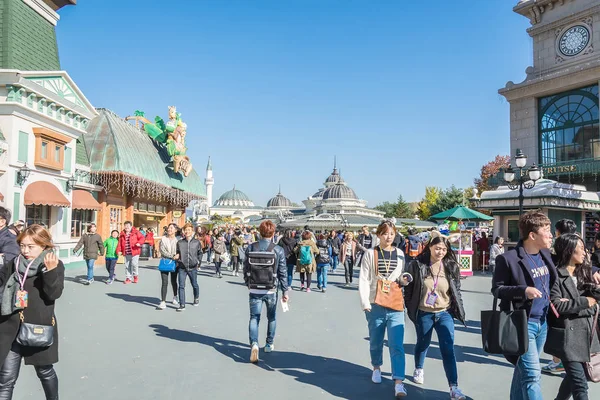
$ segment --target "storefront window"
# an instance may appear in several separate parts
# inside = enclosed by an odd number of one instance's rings
[[[507,234],[508,238],[508,242],[518,242],[519,240],[520,235],[519,230],[518,220],[508,220],[508,230]]]
[[[110,218],[110,230],[116,230],[120,232],[122,231],[122,229],[124,210],[122,207],[111,207],[109,212]]]
[[[47,228],[51,227],[50,226],[50,219],[51,207],[44,205],[30,205],[26,207],[26,225],[38,224],[42,225]]]
[[[94,211],[90,210],[86,210],[74,209],[72,214],[71,235],[72,238],[76,238],[81,237],[82,234],[87,232],[88,228],[91,223],[95,223]]]
[[[600,141],[599,118],[598,85],[587,87],[539,99],[541,148],[541,161],[543,165],[586,159],[600,159]]]

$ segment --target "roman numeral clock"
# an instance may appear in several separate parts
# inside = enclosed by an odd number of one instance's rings
[[[561,29],[556,32],[557,37],[556,41],[557,53],[557,62],[561,62],[581,54],[587,54],[593,52],[593,48],[591,44],[591,27],[582,22],[577,23],[577,24],[570,26],[565,29]]]

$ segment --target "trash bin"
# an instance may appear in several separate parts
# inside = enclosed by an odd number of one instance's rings
[[[151,254],[151,248],[149,244],[147,243],[146,243],[142,244],[142,245],[140,257],[140,260],[147,260],[150,258]]]

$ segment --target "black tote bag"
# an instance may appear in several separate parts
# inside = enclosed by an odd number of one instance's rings
[[[529,338],[528,337],[528,318],[526,310],[504,311],[497,310],[498,295],[494,293],[493,309],[488,311],[481,311],[481,328],[483,349],[488,353],[493,354],[499,354],[507,356],[520,356],[528,351]]]

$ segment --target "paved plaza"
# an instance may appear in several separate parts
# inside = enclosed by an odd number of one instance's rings
[[[393,387],[390,377],[389,355],[386,348],[384,354],[384,382],[378,386],[371,383],[366,321],[360,309],[357,287],[346,288],[342,285],[343,275],[332,276],[327,294],[292,292],[290,302],[290,312],[283,314],[279,307],[275,354],[262,354],[258,366],[248,363],[248,294],[240,279],[227,275],[222,279],[214,279],[212,269],[204,269],[199,276],[201,307],[188,306],[184,313],[177,313],[172,306],[162,311],[155,310],[160,292],[160,277],[156,267],[158,260],[149,260],[140,268],[140,284],[123,285],[120,281],[109,287],[103,283],[106,273],[97,267],[97,282],[87,288],[78,282],[83,270],[69,270],[64,292],[56,306],[60,330],[60,362],[56,365],[60,380],[61,400],[150,399],[220,399],[251,398],[268,400],[293,399],[349,399],[353,400],[393,398]],[[481,349],[479,330],[479,310],[491,306],[490,276],[476,276],[463,281],[463,295],[469,322],[467,327],[457,327],[457,354],[461,388],[473,399],[507,399],[512,369],[503,358],[486,355]],[[407,380],[408,399],[448,399],[448,394],[436,335],[426,363],[425,386],[417,386]],[[41,387],[32,367],[23,367],[13,398],[19,400],[44,398]],[[408,321],[406,328],[407,373],[411,376],[414,365],[412,356],[415,340],[414,326]],[[553,399],[561,381],[559,377],[543,376],[544,398]],[[590,398],[600,397],[600,385],[591,385]],[[266,322],[263,311],[260,340],[264,346]],[[118,279],[123,279],[123,265],[118,265]],[[191,300],[191,287],[187,294]]]

